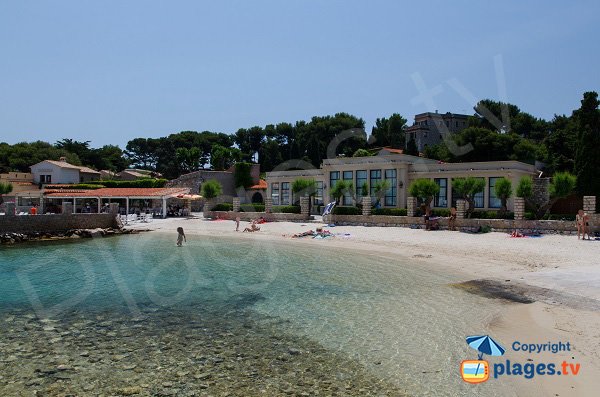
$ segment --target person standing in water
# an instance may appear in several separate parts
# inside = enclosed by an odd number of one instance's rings
[[[181,247],[183,242],[187,242],[186,237],[184,231],[182,227],[178,227],[177,229],[178,235],[177,242],[177,246]]]

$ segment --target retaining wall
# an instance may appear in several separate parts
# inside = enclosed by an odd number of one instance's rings
[[[283,221],[300,222],[313,219],[313,217],[301,214],[285,213],[276,213],[254,212],[243,212],[221,211],[209,211],[204,213],[204,217],[216,219],[218,215],[219,219],[235,220],[237,216],[243,221],[248,221],[262,217],[269,222],[278,221]]]
[[[0,216],[0,233],[48,233],[63,232],[73,229],[118,228],[118,224],[115,215],[111,214],[59,214],[57,215],[13,216]]]
[[[544,233],[576,234],[577,229],[574,221],[546,220],[515,220],[493,219],[457,219],[455,223],[457,229],[474,229],[480,226],[489,226],[493,231],[506,232],[510,232],[516,229],[522,232],[538,231]],[[369,216],[351,215],[331,215],[330,222],[339,225],[377,226],[386,227],[424,227],[424,219],[420,217],[371,215]],[[597,230],[600,223],[597,217],[591,217],[591,231]],[[439,218],[438,223],[441,229],[448,229],[448,218]]]

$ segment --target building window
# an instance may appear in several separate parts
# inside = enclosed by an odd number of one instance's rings
[[[40,175],[40,183],[43,183],[48,184],[52,183],[51,180],[52,175]]]
[[[317,181],[316,184],[316,190],[315,197],[314,201],[315,205],[323,205],[324,203],[324,197],[323,195],[324,191],[323,182],[321,181]]]
[[[379,169],[377,170],[371,170],[370,173],[370,195],[373,203],[377,202],[377,198],[375,192],[375,185],[379,182],[381,181],[382,177],[381,170]]]
[[[356,173],[356,196],[359,201],[362,197],[362,188],[364,184],[367,184],[367,171],[365,170],[357,170]]]
[[[279,187],[279,183],[272,183],[271,186],[271,197],[273,201],[273,205],[279,205],[280,203]]]
[[[331,189],[335,186],[337,182],[340,178],[340,172],[338,171],[331,171],[330,174],[330,189]]]
[[[474,197],[474,207],[477,208],[484,208],[485,204],[484,195],[484,190],[482,190],[482,191],[475,194]],[[483,178],[477,178],[480,179],[485,179]]]
[[[288,182],[282,182],[281,185],[281,205],[289,205],[291,204],[290,199],[290,183]]]
[[[345,191],[342,201],[343,205],[351,205],[353,204],[352,199],[352,193],[349,189],[346,193]],[[343,181],[348,181],[352,182],[353,180],[353,171],[343,171],[342,176]]]
[[[448,194],[447,178],[435,178],[434,180],[436,184],[440,187],[438,194],[434,198],[434,207],[447,207],[448,201],[447,192]]]
[[[489,208],[501,208],[501,200],[496,196],[495,187],[496,181],[502,178],[500,177],[490,177],[489,180]]]
[[[385,179],[390,183],[390,187],[386,190],[385,194],[384,205],[387,206],[396,206],[397,202],[397,169],[386,169],[385,172]]]

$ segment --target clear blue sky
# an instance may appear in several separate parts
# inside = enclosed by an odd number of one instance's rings
[[[428,1],[418,6],[399,1],[318,0],[170,1],[0,1],[0,140],[11,143],[41,139],[51,142],[64,138],[92,141],[93,147],[111,143],[123,146],[134,137],[157,137],[184,130],[206,130],[231,133],[241,127],[297,120],[344,111],[364,118],[369,132],[375,119],[398,111],[412,122],[413,114],[432,110],[472,113],[470,103],[447,82],[457,81],[477,98],[506,99],[533,115],[549,119],[578,107],[583,91],[600,90],[600,55],[598,44],[598,19],[600,8],[598,1],[533,1],[481,2],[465,1]],[[413,101],[420,94],[413,78],[417,73],[429,88],[440,87],[432,105]],[[500,60],[504,74],[496,72],[495,61]]]

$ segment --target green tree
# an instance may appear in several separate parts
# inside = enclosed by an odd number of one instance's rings
[[[386,191],[387,191],[391,188],[391,184],[390,181],[386,180],[382,180],[377,182],[373,185],[373,189],[375,196],[375,206],[378,206],[381,200],[385,195]]]
[[[369,196],[369,187],[368,182],[364,182],[361,187],[361,196],[364,197]]]
[[[419,154],[418,148],[417,147],[416,142],[414,138],[411,138],[408,142],[404,153],[408,155],[418,156]]]
[[[567,197],[572,194],[576,190],[577,182],[577,178],[573,174],[566,172],[559,172],[554,175],[549,186],[549,193],[550,199],[546,202],[536,202],[535,199],[533,189],[533,182],[531,177],[522,177],[517,187],[516,196],[524,198],[529,208],[533,210],[537,219],[540,219],[547,215],[552,207],[559,199]]]
[[[468,219],[474,210],[474,198],[477,193],[483,192],[485,185],[485,179],[472,177],[468,177],[466,178],[454,178],[452,181],[452,186],[458,195],[467,201],[468,205],[467,214]]]
[[[531,177],[527,176],[520,177],[520,179],[515,192],[516,197],[522,198],[526,201],[533,198],[533,182]]]
[[[1,205],[4,201],[4,200],[3,196],[12,192],[13,190],[13,185],[9,183],[6,183],[0,182],[0,203]]]
[[[234,182],[236,188],[240,187],[247,188],[253,185],[254,183],[252,178],[251,173],[252,164],[245,162],[238,162],[235,164],[234,175]]]
[[[512,182],[508,179],[504,177],[497,180],[494,188],[496,197],[498,197],[501,201],[501,213],[507,213],[507,203],[508,199],[512,196]]]
[[[331,198],[333,198],[336,203],[339,203],[341,198],[346,194],[353,194],[353,185],[352,181],[338,180],[334,186],[330,188],[330,194]]]
[[[300,201],[300,197],[311,197],[315,195],[317,191],[317,183],[315,179],[308,179],[300,178],[293,181],[291,187],[293,195],[293,202],[296,203]]]
[[[201,191],[202,196],[206,199],[209,200],[216,198],[222,194],[222,186],[217,180],[211,179],[213,180],[208,180],[203,183],[202,182]]]
[[[413,181],[409,188],[409,194],[413,197],[417,198],[422,204],[425,213],[429,216],[430,210],[430,206],[433,199],[439,192],[440,188],[439,185],[430,179],[417,179]]]
[[[371,154],[368,150],[361,148],[359,149],[358,149],[354,152],[352,157],[367,157],[371,156]]]
[[[575,174],[577,177],[577,191],[582,195],[600,196],[600,179],[598,176],[600,172],[600,157],[597,152],[600,145],[600,114],[598,96],[597,92],[586,92],[581,103],[581,107],[573,114],[576,118],[579,131],[577,140],[574,169]]]

